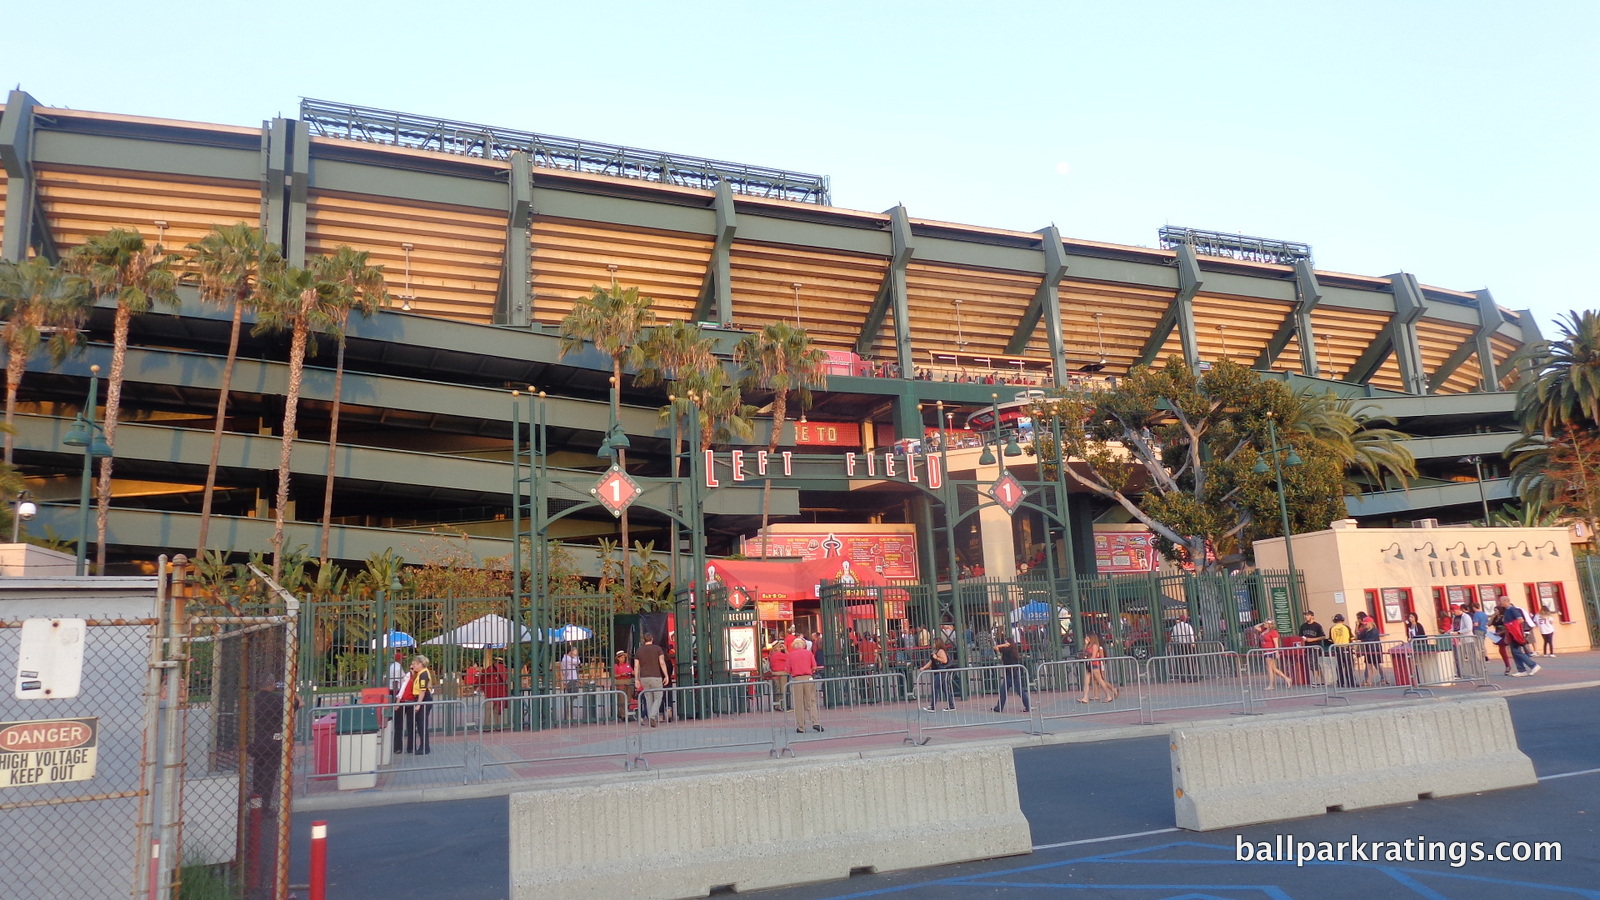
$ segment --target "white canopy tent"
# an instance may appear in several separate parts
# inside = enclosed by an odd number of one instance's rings
[[[497,614],[487,614],[438,636],[424,641],[423,645],[450,645],[473,649],[496,649],[506,647],[511,641],[515,626],[510,620]],[[521,627],[518,642],[530,641],[534,638],[530,629]]]

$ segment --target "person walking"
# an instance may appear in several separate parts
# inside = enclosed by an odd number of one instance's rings
[[[1172,626],[1170,634],[1173,655],[1192,656],[1196,651],[1196,632],[1186,613],[1181,613],[1176,623]],[[1179,662],[1177,680],[1183,682],[1195,682],[1200,680],[1193,659]]]
[[[1102,691],[1105,695],[1102,702],[1111,703],[1120,695],[1118,689],[1111,685],[1105,677],[1103,669],[1106,653],[1099,636],[1091,633],[1086,636],[1083,657],[1086,661],[1085,666],[1084,691],[1078,702],[1088,704],[1098,697]]]
[[[802,645],[796,645],[789,650],[787,667],[791,688],[791,703],[793,707],[798,733],[804,733],[809,725],[812,731],[821,732],[825,730],[818,721],[818,687],[813,677],[819,667],[814,652]]]
[[[1282,679],[1285,688],[1293,688],[1293,680],[1279,667],[1278,658],[1279,636],[1274,624],[1270,622],[1262,622],[1256,626],[1258,641],[1265,665],[1267,680],[1267,691],[1274,690],[1275,681]]]
[[[1511,603],[1508,597],[1502,596],[1496,601],[1504,624],[1503,634],[1504,644],[1515,661],[1517,670],[1512,677],[1524,677],[1536,674],[1543,668],[1535,662],[1530,651],[1533,641],[1533,637],[1528,616],[1523,610]]]
[[[1032,711],[1027,685],[1027,674],[1023,666],[1020,653],[1012,637],[1008,636],[1003,628],[998,628],[993,631],[994,647],[1002,667],[999,700],[992,712],[1003,713],[1007,702],[1009,692],[1014,691],[1019,695],[1024,713]]]
[[[929,705],[923,708],[927,712],[936,712],[941,697],[947,701],[949,711],[954,711],[954,696],[951,684],[951,673],[944,671],[952,667],[949,651],[955,649],[954,643],[938,643],[933,650],[927,663],[923,665],[919,671],[930,671],[932,679],[932,695]]]
[[[641,724],[647,719],[650,727],[657,727],[666,687],[670,680],[665,651],[654,642],[654,635],[647,633],[643,635],[643,643],[635,654],[633,669],[639,700]]]

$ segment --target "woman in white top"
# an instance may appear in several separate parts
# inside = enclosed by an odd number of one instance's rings
[[[1537,627],[1542,638],[1542,656],[1553,657],[1553,639],[1555,631],[1555,623],[1548,613],[1541,611],[1535,614],[1534,623]]]

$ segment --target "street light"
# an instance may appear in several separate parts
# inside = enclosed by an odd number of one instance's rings
[[[1476,454],[1460,458],[1459,462],[1474,465],[1483,515],[1484,528],[1490,527],[1490,513],[1484,486],[1482,463],[1482,458]]]
[[[1297,569],[1294,558],[1281,465],[1298,466],[1303,462],[1291,445],[1278,446],[1274,418],[1270,413],[1268,419],[1270,449],[1266,452],[1272,457],[1272,468],[1276,481],[1276,489],[1289,573],[1289,587],[1291,606],[1297,610],[1300,606],[1297,581]],[[1258,459],[1252,471],[1257,475],[1264,475],[1268,470],[1265,460]],[[1287,455],[1280,466],[1279,455],[1285,451]]]
[[[12,544],[20,543],[20,530],[22,521],[31,519],[37,515],[37,505],[29,499],[30,491],[22,490],[14,501]]]
[[[105,439],[103,429],[98,422],[98,364],[90,367],[91,373],[87,398],[84,408],[79,412],[62,442],[66,446],[83,448],[84,454],[80,493],[80,533],[78,539],[75,571],[78,576],[86,575],[87,536],[89,529],[90,492],[92,480],[92,463],[95,458],[106,458],[112,456],[112,449]]]
[[[1000,431],[1000,421],[998,411],[998,393],[991,393],[991,411],[993,431],[993,447],[1001,446]],[[1022,455],[1022,451],[1016,440],[1015,430],[1004,444],[1003,453],[1004,457],[1014,457]],[[979,459],[979,464],[983,466],[996,465],[997,459],[989,442],[985,440],[983,452]]]

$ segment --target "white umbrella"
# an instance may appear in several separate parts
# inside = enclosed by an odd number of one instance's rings
[[[423,645],[453,645],[471,649],[483,649],[504,648],[511,640],[514,630],[513,623],[505,617],[495,614],[487,614],[443,634],[425,641]],[[531,640],[531,632],[525,627],[521,627],[519,642]]]

